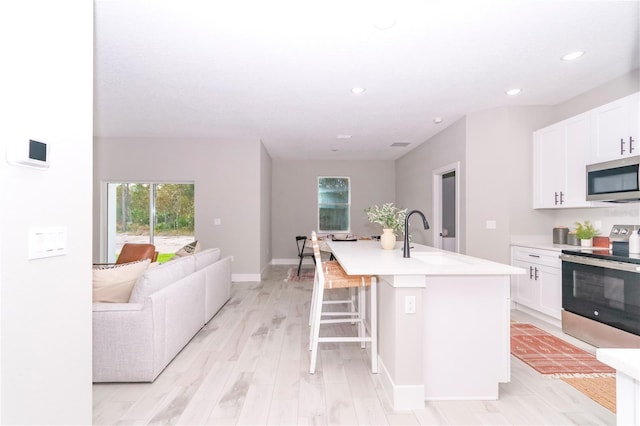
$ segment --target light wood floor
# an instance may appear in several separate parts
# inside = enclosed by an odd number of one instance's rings
[[[475,425],[480,424],[615,425],[615,415],[561,380],[544,377],[512,356],[512,382],[500,386],[500,399],[496,401],[459,401],[427,402],[422,409],[401,412],[393,411],[382,391],[377,375],[370,374],[368,357],[358,344],[321,344],[317,374],[308,375],[308,314],[312,282],[284,282],[289,266],[275,266],[270,269],[268,279],[260,283],[238,283],[233,285],[231,300],[192,340],[153,383],[93,385],[93,424],[340,424],[344,425],[411,424]],[[575,343],[560,331],[514,310],[513,318],[519,321],[529,321]],[[593,351],[588,345],[578,342],[583,348]]]

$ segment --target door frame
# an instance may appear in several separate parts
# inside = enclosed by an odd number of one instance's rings
[[[455,249],[456,253],[460,253],[460,183],[461,177],[460,166],[460,162],[458,161],[436,169],[432,171],[433,191],[433,237],[434,247],[442,249],[442,240],[440,236],[442,228],[442,185],[443,175],[453,172],[455,173],[455,224],[456,230]]]

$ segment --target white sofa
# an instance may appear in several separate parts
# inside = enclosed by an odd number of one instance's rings
[[[230,299],[231,277],[231,257],[220,259],[220,249],[208,249],[193,255],[182,257],[148,269],[137,281],[132,291],[129,303],[93,303],[93,382],[152,382],[191,339],[218,311]]]

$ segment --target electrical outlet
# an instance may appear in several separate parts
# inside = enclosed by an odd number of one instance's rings
[[[405,296],[405,313],[408,314],[415,314],[416,312],[416,297],[414,296]]]

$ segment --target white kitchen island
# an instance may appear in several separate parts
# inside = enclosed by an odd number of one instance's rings
[[[397,242],[395,250],[383,250],[378,241],[332,242],[328,243],[336,258],[349,275],[378,275],[378,357],[381,382],[395,410],[406,410],[424,407],[425,400],[483,400],[498,399],[498,384],[510,381],[510,275],[526,273],[523,269],[412,243],[411,258],[403,258],[402,242]]]

